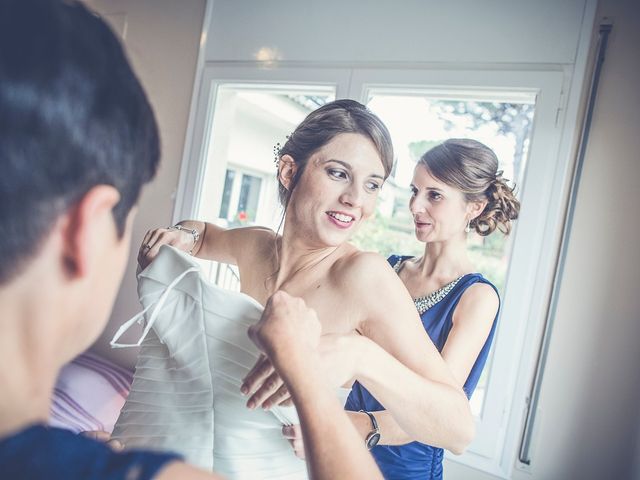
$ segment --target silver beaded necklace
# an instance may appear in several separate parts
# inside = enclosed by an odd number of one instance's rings
[[[420,315],[421,315],[445,298],[463,277],[461,276],[439,289],[426,295],[413,299],[416,307]],[[393,268],[396,273],[400,271],[403,261],[402,259],[398,259]]]

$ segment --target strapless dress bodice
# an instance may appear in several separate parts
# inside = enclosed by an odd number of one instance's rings
[[[123,442],[128,447],[175,451],[183,455],[188,463],[222,474],[231,479],[307,479],[306,463],[297,458],[288,442],[282,435],[282,426],[299,423],[295,407],[276,407],[268,411],[250,410],[245,406],[247,398],[239,392],[242,380],[261,354],[246,334],[248,327],[260,319],[264,307],[246,294],[224,290],[211,284],[203,278],[197,265],[188,255],[170,247],[161,247],[159,255],[138,277],[138,292],[144,311],[123,325],[112,342],[113,346],[127,346],[116,342],[117,338],[137,320],[145,319],[145,330],[139,343],[140,349],[131,391],[116,423],[112,437]],[[339,389],[337,394],[343,405],[349,393],[349,389]]]

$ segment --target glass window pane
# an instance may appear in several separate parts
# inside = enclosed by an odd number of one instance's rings
[[[237,217],[240,222],[254,222],[256,217],[256,211],[258,204],[261,183],[261,179],[257,177],[249,175],[243,175],[237,210]]]
[[[220,210],[219,215],[220,218],[228,218],[230,200],[234,181],[235,175],[235,170],[227,170],[225,177],[224,189],[223,190]]]
[[[226,185],[225,171],[230,170],[245,173],[261,180],[264,191],[251,214],[251,223],[277,228],[280,213],[275,178],[274,148],[278,143],[283,144],[286,138],[308,113],[335,98],[335,87],[322,86],[222,84],[217,87],[211,124],[207,141],[208,146],[198,216],[211,222],[225,224],[227,219],[233,219],[238,213],[234,209],[240,200],[240,190],[235,191],[233,185]],[[249,196],[242,201],[254,201]],[[248,210],[250,205],[245,205],[241,210]]]

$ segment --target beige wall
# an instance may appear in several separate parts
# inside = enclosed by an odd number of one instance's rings
[[[633,477],[632,468],[639,452],[637,444],[640,404],[640,222],[640,4],[634,0],[600,0],[598,18],[610,17],[614,23],[599,90],[588,148],[585,159],[556,319],[541,396],[542,411],[535,440],[531,473],[515,470],[514,479],[627,479]],[[450,463],[445,470],[447,479],[488,479],[493,477]]]
[[[206,0],[92,0],[87,3],[108,20],[123,37],[128,55],[147,92],[156,114],[160,128],[162,145],[162,161],[157,177],[143,192],[134,228],[131,257],[110,322],[105,332],[94,346],[94,350],[124,365],[132,366],[135,362],[136,348],[113,352],[108,345],[108,341],[121,323],[140,310],[136,292],[135,271],[135,257],[139,243],[148,228],[170,224],[174,203],[173,196],[178,182],[179,170],[182,158]]]

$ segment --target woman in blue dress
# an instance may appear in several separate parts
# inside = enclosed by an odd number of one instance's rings
[[[518,217],[519,203],[498,170],[498,159],[492,150],[476,140],[450,139],[425,153],[416,166],[411,186],[412,193],[410,204],[417,239],[426,244],[422,257],[392,255],[388,260],[406,286],[413,298],[427,332],[468,397],[472,395],[486,361],[495,331],[500,302],[496,288],[475,269],[468,257],[466,249],[467,234],[473,229],[483,237],[499,229],[506,235],[510,232],[511,222]],[[442,479],[443,449],[413,441],[398,425],[379,402],[361,385],[356,383],[346,405],[352,420],[364,438],[379,442],[371,450],[386,479]]]

